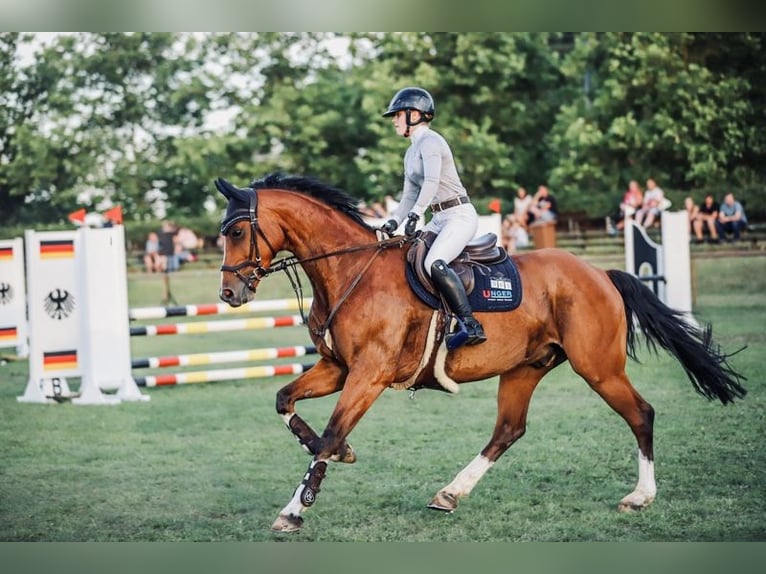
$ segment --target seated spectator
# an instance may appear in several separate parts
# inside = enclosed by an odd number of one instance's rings
[[[537,192],[533,198],[532,204],[529,209],[529,222],[533,223],[556,222],[558,214],[557,203],[555,198],[550,192],[546,185],[540,185]]]
[[[617,213],[615,214],[613,223],[614,229],[608,224],[608,230],[611,235],[616,235],[618,230],[623,230],[625,225],[625,220],[631,218],[642,205],[643,201],[643,193],[640,186],[636,180],[630,180],[628,188],[624,194]]]
[[[179,254],[181,249],[177,239],[178,228],[173,222],[166,220],[162,222],[160,231],[158,232],[159,246],[159,251],[165,262],[164,271],[169,272],[173,272],[178,270],[180,266]]]
[[[690,233],[693,232],[694,224],[697,220],[699,216],[699,206],[697,206],[694,200],[691,196],[687,196],[684,201],[685,211],[686,211],[689,225],[689,229]]]
[[[720,229],[721,225],[718,220],[719,212],[719,204],[714,200],[713,195],[709,194],[704,197],[703,203],[699,206],[698,215],[692,224],[696,243],[702,243],[704,240],[704,232],[706,228],[710,236],[710,243],[719,243]]]
[[[156,232],[148,232],[145,244],[144,257],[145,271],[151,273],[160,272],[164,271],[164,261],[159,252],[159,239]]]
[[[651,178],[646,181],[647,187],[646,192],[644,195],[642,206],[635,214],[635,222],[645,228],[650,228],[658,220],[662,211],[666,206],[666,201],[663,190],[657,186],[656,182]]]
[[[727,234],[732,233],[734,241],[738,241],[742,231],[746,229],[747,225],[747,219],[743,207],[740,202],[736,201],[732,192],[725,195],[723,204],[720,205],[719,218],[722,234],[728,242]]]
[[[514,200],[514,213],[517,223],[526,229],[529,222],[529,210],[533,200],[524,187],[519,187],[517,190],[517,194]]]
[[[190,228],[182,227],[177,231],[176,238],[176,250],[180,264],[189,262],[193,262],[197,260],[197,250],[202,246],[202,241]]]
[[[515,213],[513,214],[507,214],[503,220],[502,225],[502,235],[501,240],[503,248],[510,254],[515,253],[517,249],[529,246],[529,238],[526,229],[522,226]]]

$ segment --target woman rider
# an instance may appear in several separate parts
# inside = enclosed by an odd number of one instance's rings
[[[486,338],[482,326],[474,317],[462,282],[448,264],[458,256],[468,242],[474,237],[478,227],[478,216],[459,177],[451,150],[445,139],[429,127],[435,111],[434,99],[426,90],[418,87],[408,87],[396,92],[383,116],[391,118],[397,134],[410,139],[410,145],[404,157],[404,181],[401,201],[389,220],[380,229],[391,235],[406,218],[405,233],[408,237],[414,235],[417,222],[430,206],[433,216],[423,231],[433,231],[437,236],[425,259],[425,269],[464,328],[447,336],[448,345],[453,348],[464,343],[471,345],[484,342]]]

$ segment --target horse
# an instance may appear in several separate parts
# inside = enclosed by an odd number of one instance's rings
[[[661,347],[680,363],[697,393],[725,404],[745,396],[744,377],[728,363],[729,356],[713,343],[711,326],[700,327],[682,313],[667,307],[641,280],[620,270],[602,270],[561,249],[541,249],[513,256],[525,292],[519,307],[511,311],[477,313],[488,339],[483,344],[446,350],[436,312],[413,293],[405,275],[406,255],[411,240],[404,236],[383,236],[363,220],[354,198],[346,192],[313,178],[273,173],[240,188],[219,177],[214,184],[229,202],[222,222],[223,258],[219,298],[235,308],[255,298],[260,282],[273,273],[286,271],[300,300],[303,293],[296,267],[301,267],[312,288],[313,300],[306,323],[320,356],[316,364],[276,393],[276,411],[312,459],[302,480],[270,528],[278,532],[293,532],[302,528],[305,511],[315,503],[329,462],[355,463],[356,455],[346,438],[385,389],[435,389],[454,392],[459,384],[499,377],[496,421],[492,435],[482,450],[426,505],[433,509],[452,513],[501,455],[525,433],[530,399],[541,378],[564,361],[627,423],[637,442],[638,479],[634,490],[619,500],[618,511],[642,510],[652,503],[656,495],[653,446],[654,409],[634,388],[625,371],[628,357],[635,360],[639,333],[644,335],[651,352]],[[320,436],[296,412],[296,402],[325,396],[341,393]],[[292,255],[277,258],[282,250]]]

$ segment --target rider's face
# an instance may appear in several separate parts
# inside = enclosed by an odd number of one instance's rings
[[[396,133],[401,136],[404,136],[407,128],[406,121],[406,113],[404,110],[400,110],[392,116],[392,122],[396,130]]]
[[[406,111],[401,109],[392,116],[392,122],[396,130],[396,133],[401,136],[406,136],[407,132]],[[420,112],[416,110],[410,110],[410,119],[411,123],[416,123],[420,118]]]

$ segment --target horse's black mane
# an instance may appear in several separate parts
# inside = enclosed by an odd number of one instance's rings
[[[370,227],[363,218],[358,208],[359,201],[340,189],[310,177],[287,175],[279,173],[271,173],[260,179],[252,181],[249,186],[255,189],[275,188],[303,193],[324,202],[335,209],[347,215],[357,223],[369,229]]]

